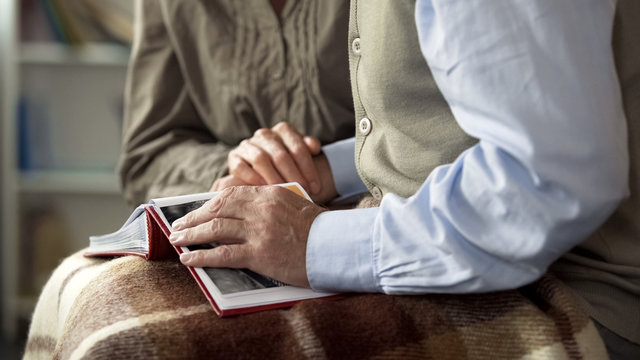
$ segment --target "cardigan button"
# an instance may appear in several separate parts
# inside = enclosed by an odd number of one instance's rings
[[[367,118],[365,117],[361,119],[359,123],[359,131],[360,131],[362,135],[366,136],[367,135],[371,132],[371,128],[372,126],[371,121]]]
[[[355,38],[352,43],[352,50],[355,55],[360,55],[361,51],[360,38]]]

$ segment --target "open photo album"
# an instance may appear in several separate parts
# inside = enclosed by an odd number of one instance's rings
[[[215,243],[203,245],[181,247],[171,245],[168,238],[172,231],[171,225],[175,220],[200,207],[219,193],[211,192],[153,199],[149,203],[138,206],[119,230],[110,234],[90,237],[90,245],[84,256],[93,257],[102,257],[128,255],[137,255],[149,260],[157,260],[177,258],[179,254],[193,251],[199,249],[215,247]],[[186,266],[219,316],[224,316],[290,306],[305,299],[326,297],[336,295],[288,285],[246,269],[216,268],[197,268]],[[298,183],[278,184],[311,201],[310,197]]]

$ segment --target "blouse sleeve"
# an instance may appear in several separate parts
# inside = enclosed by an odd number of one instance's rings
[[[199,116],[192,102],[164,23],[162,13],[158,1],[138,0],[135,6],[135,32],[125,91],[125,107],[122,151],[118,169],[125,198],[128,203],[134,206],[155,197],[207,191],[215,180],[227,173],[227,155],[232,147],[218,141]]]

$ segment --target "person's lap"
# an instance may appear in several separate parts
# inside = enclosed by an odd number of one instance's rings
[[[570,354],[582,354],[586,358],[602,358],[604,347],[591,321],[578,308],[560,284],[548,276],[535,285],[521,290],[479,295],[463,295],[391,296],[379,294],[351,294],[332,300],[313,300],[300,303],[290,309],[265,311],[226,318],[218,318],[187,270],[176,261],[149,261],[131,256],[106,260],[85,258],[79,252],[68,258],[55,272],[44,289],[35,312],[25,355],[66,358],[72,355],[99,357],[115,354],[130,357],[201,357],[213,354],[221,358],[300,358],[306,356],[365,358],[381,355],[408,358],[516,358],[531,354],[562,358]]]

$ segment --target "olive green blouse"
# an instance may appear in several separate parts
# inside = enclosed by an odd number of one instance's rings
[[[354,117],[348,69],[348,34],[349,2],[340,0],[288,0],[279,19],[267,0],[192,0],[188,1],[156,0],[141,0],[136,3],[135,33],[125,92],[125,116],[122,153],[119,170],[126,201],[133,206],[155,197],[207,191],[215,180],[227,173],[227,154],[232,148],[259,128],[270,127],[281,121],[291,122],[302,134],[317,136],[324,144],[354,135]]]

